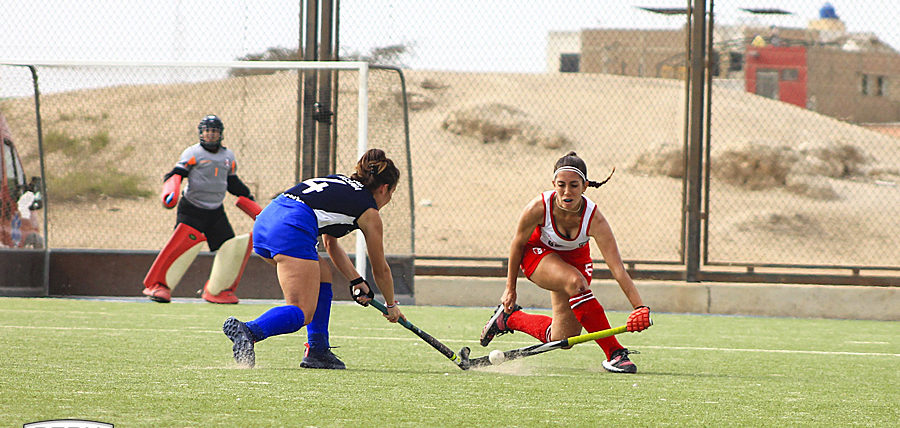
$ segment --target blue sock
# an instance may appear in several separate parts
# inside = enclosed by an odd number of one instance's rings
[[[295,332],[302,328],[305,320],[305,316],[303,312],[299,307],[291,305],[285,305],[271,308],[256,319],[245,323],[254,336],[254,340],[258,342],[268,337]]]
[[[311,321],[307,326],[308,343],[311,349],[327,349],[329,346],[329,334],[328,329],[330,317],[331,302],[333,297],[332,284],[327,282],[321,282],[316,309]]]

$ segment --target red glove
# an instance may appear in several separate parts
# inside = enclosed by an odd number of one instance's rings
[[[652,325],[652,321],[650,317],[650,307],[642,305],[634,309],[634,311],[628,316],[626,324],[627,331],[632,332],[639,332],[646,329]]]
[[[250,217],[255,220],[257,216],[263,209],[253,200],[247,197],[240,196],[236,202],[236,206],[246,213]]]
[[[168,209],[174,208],[177,204],[182,180],[182,175],[174,174],[164,182],[163,190],[161,196],[163,206]]]

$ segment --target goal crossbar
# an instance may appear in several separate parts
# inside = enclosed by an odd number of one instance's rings
[[[213,69],[224,68],[247,69],[286,70],[358,70],[358,116],[357,157],[361,157],[368,148],[368,86],[369,64],[363,61],[231,61],[209,62],[183,61],[93,61],[73,60],[67,61],[7,59],[0,58],[0,65],[32,67],[65,68],[113,67],[130,68],[208,68]],[[361,231],[357,231],[355,264],[357,269],[360,273],[365,274],[367,262],[365,240]]]
[[[147,67],[170,68],[233,68],[256,69],[329,69],[348,70],[368,68],[369,63],[361,61],[199,61],[120,61],[52,60],[10,59],[0,58],[0,65],[34,66],[43,67]]]

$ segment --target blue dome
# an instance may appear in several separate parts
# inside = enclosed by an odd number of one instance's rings
[[[819,13],[820,19],[839,19],[836,14],[835,9],[831,4],[826,2],[820,9]]]

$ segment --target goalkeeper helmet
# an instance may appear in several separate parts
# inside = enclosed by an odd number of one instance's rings
[[[220,147],[224,132],[224,126],[222,121],[215,115],[207,115],[202,119],[198,125],[198,131],[200,143],[205,149],[215,152]],[[203,134],[207,129],[218,130],[219,132],[219,138],[214,141],[206,141]]]

